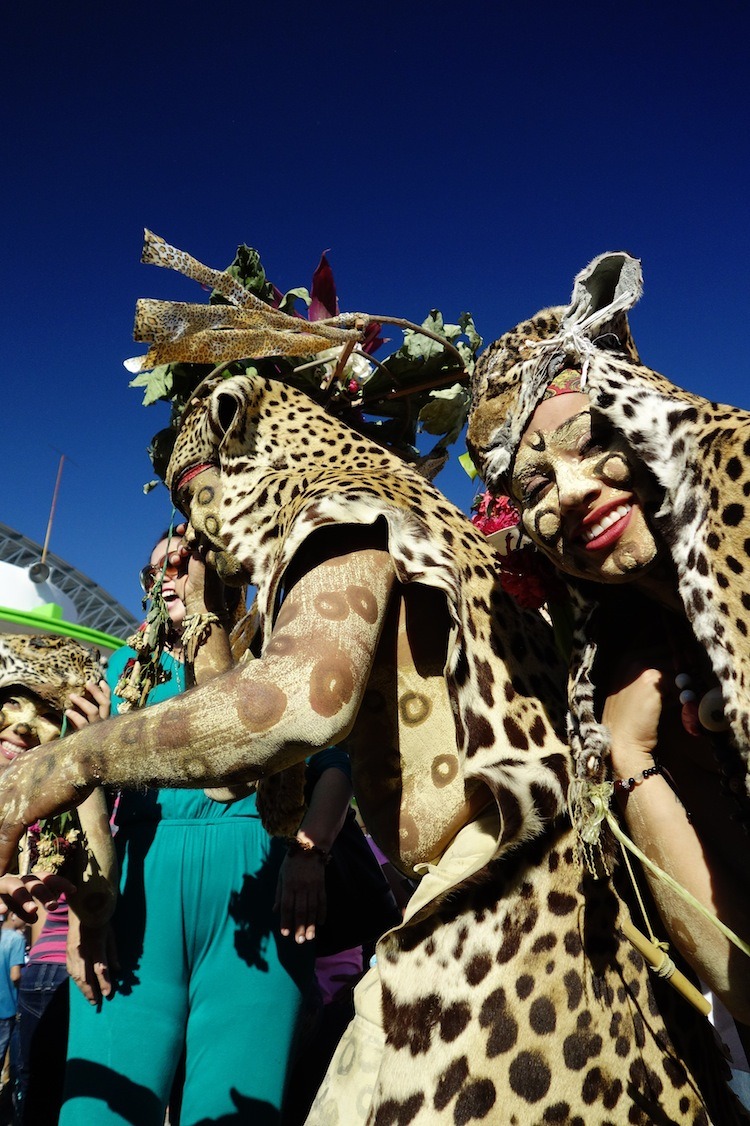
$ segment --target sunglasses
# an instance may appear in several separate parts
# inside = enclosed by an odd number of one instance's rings
[[[164,555],[157,563],[145,566],[139,573],[140,584],[145,593],[150,593],[158,578],[164,579],[173,579],[186,575],[188,571],[189,556],[180,556],[179,564],[173,564],[168,561],[168,556]]]

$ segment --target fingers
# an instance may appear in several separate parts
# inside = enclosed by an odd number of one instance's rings
[[[119,967],[114,942],[110,928],[89,928],[82,926],[78,943],[73,950],[68,952],[68,970],[83,995],[94,1007],[114,994],[116,988],[114,978],[119,971]]]
[[[325,899],[324,869],[313,857],[287,857],[281,869],[274,908],[280,910],[280,931],[285,938],[293,935],[296,943],[302,944],[315,938],[316,926],[325,920]]]
[[[7,875],[0,878],[0,896],[8,909],[28,923],[35,921],[38,915],[38,903],[48,910],[56,908],[63,893],[67,896],[75,894],[75,886],[64,878],[50,873],[42,875],[29,875],[22,877]]]
[[[93,682],[87,682],[85,688],[85,694],[72,693],[70,698],[73,706],[69,707],[65,712],[66,717],[73,726],[80,730],[88,724],[107,718],[110,713],[110,705],[111,693],[106,681],[102,680],[97,684]]]
[[[109,971],[109,966],[106,960],[99,960],[94,963],[92,968],[94,977],[96,992],[102,997],[109,997],[113,991],[113,987]]]

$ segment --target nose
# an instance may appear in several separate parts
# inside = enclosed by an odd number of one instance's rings
[[[26,738],[36,734],[35,730],[32,726],[25,722],[20,722],[14,725],[13,729],[21,738]]]
[[[558,474],[557,482],[560,507],[562,512],[574,511],[588,506],[599,494],[601,490],[601,483],[577,465],[570,465]]]

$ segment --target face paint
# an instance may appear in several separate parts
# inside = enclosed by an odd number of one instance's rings
[[[19,755],[39,745],[50,742],[60,736],[61,722],[58,713],[38,697],[21,689],[11,689],[0,692],[0,771],[4,770]]]
[[[187,474],[179,485],[177,500],[179,509],[189,515],[189,521],[184,538],[186,545],[201,554],[208,565],[213,567],[221,580],[228,585],[241,585],[245,580],[241,565],[235,557],[227,551],[221,533],[222,523],[220,513],[222,485],[219,471],[214,467],[208,467],[193,476]]]
[[[513,494],[522,511],[523,528],[558,568],[572,575],[602,582],[628,582],[645,572],[657,558],[658,546],[646,520],[643,505],[650,496],[645,476],[635,473],[624,441],[605,429],[593,430],[588,397],[575,393],[544,400],[536,410],[520,444],[513,471]]]

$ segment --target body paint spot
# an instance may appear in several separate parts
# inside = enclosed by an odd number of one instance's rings
[[[399,700],[399,710],[403,722],[409,726],[417,726],[427,719],[431,711],[431,704],[428,698],[421,693],[407,692]]]
[[[332,657],[319,661],[313,668],[310,680],[310,702],[313,709],[317,714],[327,717],[337,714],[351,698],[354,688],[354,678],[351,663],[343,653],[339,653],[337,657]]]
[[[260,682],[251,685],[241,693],[238,703],[238,716],[247,731],[255,733],[266,731],[276,724],[283,716],[287,706],[287,698],[285,693],[275,685],[270,683]]]
[[[431,770],[432,781],[436,787],[441,788],[449,784],[456,776],[458,772],[458,759],[456,755],[442,754],[433,759]]]
[[[265,651],[266,656],[287,656],[295,652],[297,647],[297,640],[292,636],[274,634]]]
[[[314,601],[314,606],[319,615],[328,620],[343,620],[349,615],[349,606],[345,597],[341,592],[326,592],[317,595]]]
[[[369,624],[374,624],[378,616],[378,610],[376,598],[368,588],[360,585],[349,585],[346,590],[346,598],[351,609]]]

